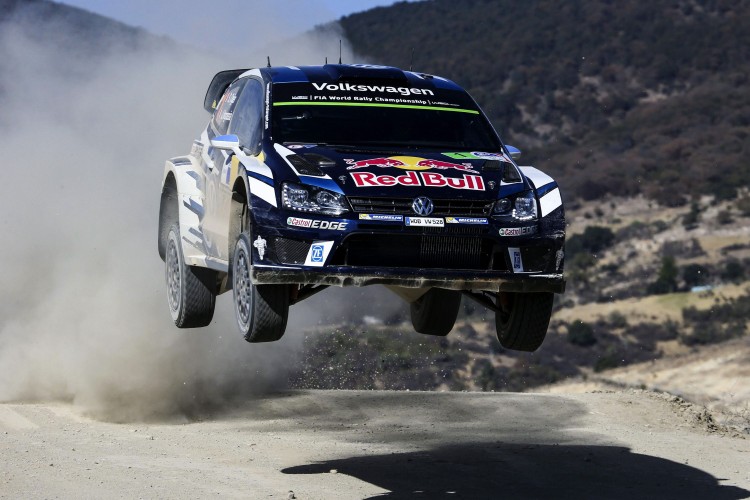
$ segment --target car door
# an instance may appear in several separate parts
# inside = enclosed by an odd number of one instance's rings
[[[227,189],[226,173],[231,164],[233,152],[213,148],[208,144],[204,154],[205,170],[205,195],[203,229],[208,255],[223,260],[228,260],[227,249],[227,224],[229,211]],[[223,96],[214,114],[207,131],[209,140],[215,137],[227,134],[229,129],[233,114],[247,79],[242,79],[231,84]]]
[[[257,156],[261,150],[261,138],[263,118],[263,85],[260,80],[250,77],[241,92],[234,108],[227,133],[237,135],[241,149],[236,156],[230,152],[222,165],[216,186],[218,217],[216,221],[216,243],[223,251],[228,253],[229,244],[228,237],[230,231],[230,217],[232,192],[239,167],[247,158]]]

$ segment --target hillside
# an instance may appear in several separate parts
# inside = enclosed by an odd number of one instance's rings
[[[371,62],[410,67],[413,49],[414,69],[450,77],[467,88],[488,114],[505,140],[526,152],[523,160],[549,171],[558,178],[567,198],[597,199],[609,194],[627,196],[643,194],[663,205],[679,205],[694,196],[712,192],[722,198],[734,198],[736,187],[750,184],[748,128],[750,124],[750,0],[660,2],[580,0],[561,3],[553,0],[532,0],[525,2],[478,0],[429,0],[398,4],[344,17],[340,22],[355,51]]]
[[[174,42],[167,38],[153,35],[142,29],[133,27],[103,16],[75,7],[46,0],[0,0],[0,24],[4,25],[3,35],[18,29],[33,40],[42,42],[66,55],[73,61],[83,61],[92,57],[98,60],[112,55],[116,52],[133,51],[157,43],[173,46]]]

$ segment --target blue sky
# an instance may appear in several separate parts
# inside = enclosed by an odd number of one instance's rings
[[[345,15],[395,3],[395,0],[171,0],[57,0],[63,3],[79,7],[120,21],[130,25],[141,27],[155,34],[166,35],[183,42],[212,50],[224,51],[236,46],[239,40],[251,38],[261,45],[287,39],[320,24],[335,20]]]

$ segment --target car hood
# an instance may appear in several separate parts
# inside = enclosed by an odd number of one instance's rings
[[[524,188],[523,178],[517,175],[518,170],[507,155],[499,153],[462,151],[454,152],[416,151],[372,150],[304,144],[291,144],[286,146],[276,145],[276,151],[290,164],[302,183],[320,185],[321,177],[330,179],[346,196],[371,197],[405,197],[426,196],[445,199],[494,199],[508,191],[517,191]],[[506,169],[518,177],[514,182],[503,182],[504,176],[508,180]]]

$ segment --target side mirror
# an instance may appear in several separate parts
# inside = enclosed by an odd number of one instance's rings
[[[231,134],[229,135],[222,135],[216,137],[210,141],[212,146],[217,149],[234,151],[234,150],[239,148],[239,139],[237,135]]]
[[[507,145],[506,146],[506,147],[512,159],[515,160],[520,159],[521,155],[521,151],[513,146]]]

